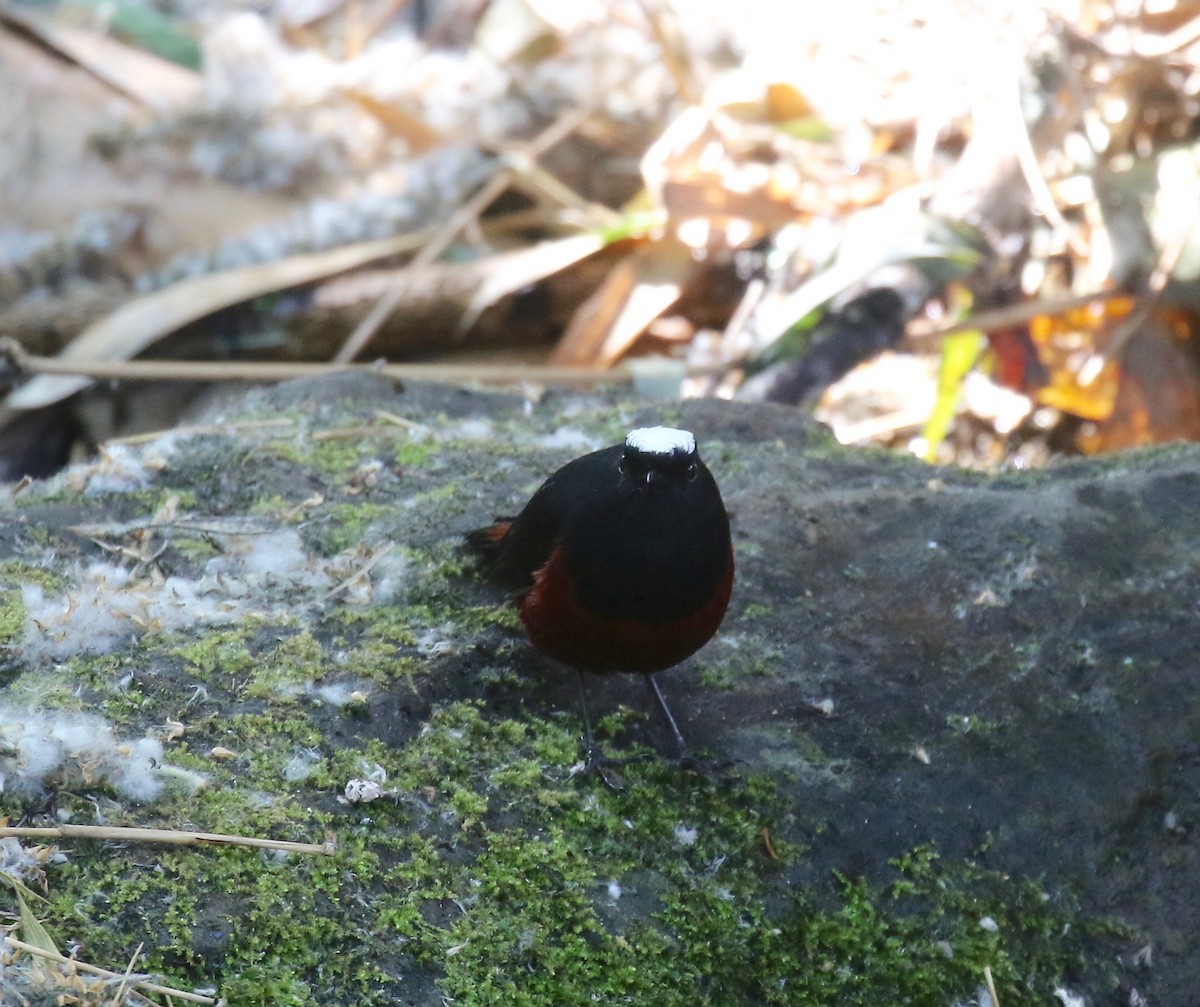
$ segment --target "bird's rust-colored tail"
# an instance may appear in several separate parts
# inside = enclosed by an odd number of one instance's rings
[[[498,518],[493,524],[468,532],[465,537],[469,545],[485,557],[494,557],[497,553],[512,524],[513,518]]]

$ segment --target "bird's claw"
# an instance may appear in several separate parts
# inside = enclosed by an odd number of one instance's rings
[[[620,792],[624,789],[623,781],[618,777],[611,776],[605,770],[605,764],[610,762],[597,747],[591,746],[586,749],[583,759],[572,766],[569,773],[571,777],[596,775],[611,791]]]
[[[570,777],[596,775],[611,791],[618,792],[625,790],[624,781],[620,775],[612,771],[613,767],[623,766],[635,762],[645,761],[651,757],[645,753],[619,758],[613,758],[606,755],[597,743],[587,743],[583,751],[583,758],[571,767],[569,773]]]

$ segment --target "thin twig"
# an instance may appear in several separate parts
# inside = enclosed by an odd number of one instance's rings
[[[236,845],[301,853],[332,855],[336,852],[336,844],[329,842],[317,844],[266,839],[262,838],[180,830],[64,824],[56,827],[0,827],[0,839],[9,837],[57,840],[74,839],[128,841],[180,845]]]
[[[1147,279],[1144,296],[1140,297],[1132,311],[1115,326],[1105,346],[1096,350],[1078,371],[1078,382],[1085,387],[1089,385],[1102,373],[1104,360],[1117,360],[1130,339],[1144,324],[1160,303],[1166,287],[1190,241],[1200,217],[1200,202],[1192,208],[1188,226],[1180,229],[1174,240],[1163,249],[1153,271]]]
[[[365,423],[312,432],[308,438],[313,442],[320,442],[346,440],[358,440],[368,437],[389,437],[410,439],[412,434],[404,428],[388,425]]]
[[[1049,222],[1063,233],[1073,252],[1080,257],[1086,257],[1090,248],[1065,218],[1054,199],[1039,162],[1022,108],[1020,81],[1014,76],[1011,82],[1011,91],[1005,104],[1004,114],[1010,123],[1015,156],[1024,178],[1038,208]]]
[[[401,272],[395,285],[381,297],[354,329],[335,355],[334,362],[344,363],[354,360],[370,341],[403,298],[419,278],[424,269],[441,255],[466,223],[474,218],[491,204],[508,186],[510,179],[508,170],[501,170],[453,214],[450,219],[415,256],[405,269]]]
[[[140,944],[131,957],[119,986],[111,1000],[112,1007],[118,1007],[123,1003],[126,991],[131,983],[135,964],[140,956],[144,947],[144,942]]]
[[[1078,295],[1019,303],[982,311],[963,319],[945,323],[936,323],[923,319],[914,320],[907,327],[907,336],[915,339],[940,338],[954,333],[978,329],[985,332],[1024,324],[1039,316],[1046,315],[1051,316],[1086,307],[1092,304],[1131,296],[1127,291],[1109,290]]]
[[[478,192],[457,209],[421,249],[400,275],[397,282],[373,307],[354,329],[334,357],[335,362],[343,363],[355,360],[427,267],[439,258],[461,231],[501,195],[519,172],[523,162],[531,162],[579,127],[593,113],[590,107],[586,109],[571,109],[526,146],[502,158],[500,167]]]
[[[145,432],[107,440],[104,445],[134,445],[150,443],[168,434],[180,436],[223,434],[265,428],[295,427],[298,421],[288,418],[274,418],[276,419],[237,421],[215,424],[205,424],[185,425]]]
[[[66,359],[29,354],[12,340],[0,340],[0,353],[9,357],[17,369],[27,374],[70,374],[102,379],[145,381],[188,381],[269,383],[341,373],[376,374],[394,380],[424,380],[463,383],[473,382],[511,384],[526,382],[573,384],[628,383],[631,379],[628,370],[618,366],[606,371],[598,368],[532,365],[495,366],[476,364],[457,364],[415,363],[374,365],[364,364],[298,362],[248,362],[156,360],[136,360],[126,361]]]
[[[636,0],[640,8],[669,73],[674,81],[679,98],[688,105],[697,105],[703,99],[696,81],[691,59],[684,42],[684,36],[669,4],[656,4],[642,0]],[[669,27],[664,21],[671,21]]]
[[[15,950],[22,951],[38,957],[57,962],[86,973],[104,978],[119,978],[121,974],[77,959],[69,958],[58,953],[25,942],[11,936],[5,936],[4,943]],[[214,1004],[218,1002],[215,998],[192,992],[169,987],[148,981],[135,979],[132,984],[142,991],[202,1004]]]
[[[318,599],[323,602],[329,600],[349,587],[368,572],[379,562],[392,552],[395,547],[395,542],[388,542],[380,548],[360,567],[350,576]]]
[[[1200,39],[1200,17],[1194,17],[1166,35],[1157,35],[1146,32],[1141,32],[1134,35],[1131,48],[1134,53],[1149,59],[1160,59],[1188,46]],[[1111,48],[1104,50],[1111,53]]]
[[[382,31],[385,26],[407,6],[410,0],[389,0],[383,8],[375,11],[367,20],[364,26],[364,44],[369,42]]]
[[[394,425],[410,433],[428,430],[427,425],[398,415],[385,410],[375,410],[374,413],[375,418],[385,423]]]
[[[900,410],[875,417],[871,417],[843,425],[833,424],[833,432],[839,443],[847,445],[873,441],[889,435],[896,435],[908,430],[919,430],[929,419],[929,406],[924,403],[919,403]]]
[[[991,1007],[1000,1007],[999,1001],[990,966],[984,965],[984,975],[991,1002]]]

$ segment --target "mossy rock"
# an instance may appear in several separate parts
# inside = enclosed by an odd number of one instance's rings
[[[220,430],[170,437],[31,487],[0,518],[1,713],[34,718],[47,743],[1,737],[2,809],[12,820],[140,825],[337,844],[333,855],[70,842],[65,863],[47,867],[48,903],[31,903],[53,940],[119,972],[141,944],[138,966],[181,988],[214,988],[232,1004],[939,1004],[983,1002],[990,981],[1004,1007],[1085,994],[1098,1004],[1127,1002],[1132,988],[1156,1003],[1184,1003],[1200,982],[1200,865],[1188,834],[1200,815],[1197,592],[1200,587],[1200,449],[1180,447],[993,479],[840,448],[792,411],[708,401],[657,407],[605,397],[550,394],[531,404],[515,396],[340,378],[249,393]],[[576,680],[529,650],[506,603],[483,584],[459,544],[462,533],[516,507],[562,461],[659,419],[693,428],[732,513],[738,572],[733,603],[717,640],[661,680],[701,765],[682,767],[639,682],[613,676],[588,687],[594,714],[623,789],[581,773]],[[368,779],[383,796],[361,805],[338,799],[351,779]],[[93,761],[105,737],[127,753]]]

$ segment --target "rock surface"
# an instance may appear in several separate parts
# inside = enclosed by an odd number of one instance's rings
[[[458,548],[461,533],[516,508],[564,460],[616,441],[631,426],[660,421],[693,429],[732,514],[738,570],[731,610],[716,641],[660,681],[716,788],[765,777],[775,789],[770,835],[784,854],[758,889],[764,906],[826,884],[831,872],[886,881],[890,859],[932,842],[942,854],[1079,897],[1082,916],[1129,926],[1103,954],[1120,962],[1080,962],[1078,975],[1060,977],[1063,988],[1108,1003],[1186,1004],[1200,985],[1200,675],[1200,446],[1169,447],[994,478],[930,468],[899,457],[839,449],[791,410],[709,401],[661,406],[552,394],[530,406],[521,397],[340,378],[261,391],[208,413],[208,424],[31,487],[0,517],[0,559],[9,602],[0,713],[37,707],[106,717],[121,738],[151,738],[150,768],[174,771],[161,788],[128,768],[92,780],[66,757],[42,782],[75,794],[98,789],[97,818],[219,831],[226,822],[162,820],[211,797],[178,797],[189,773],[232,795],[262,760],[276,759],[280,791],[261,804],[310,803],[340,843],[398,829],[382,812],[337,804],[344,766],[370,766],[437,733],[438,713],[460,700],[482,700],[483,719],[558,724],[568,739],[578,729],[575,681],[536,656]],[[221,973],[254,1002],[310,1002],[301,995],[265,993],[247,969],[222,973],[238,892],[201,896],[185,952],[159,933],[162,967]],[[572,752],[558,753],[557,797],[540,807],[496,799],[502,767],[479,765],[487,828],[554,829],[555,807],[583,792],[585,808],[613,799],[597,781],[568,780]],[[486,841],[470,838],[472,811],[443,773],[433,794],[405,794],[407,822],[441,834],[440,857],[475,864]],[[607,747],[674,754],[639,682],[619,677],[589,686],[594,717],[630,707]],[[633,935],[658,908],[672,871],[647,862],[624,876],[625,895],[597,903],[606,932]],[[447,992],[467,951],[397,960],[398,1002],[425,1003]],[[451,932],[472,903],[459,892],[435,911],[425,898],[415,933]],[[303,720],[287,751],[255,751],[254,725]],[[101,913],[50,924],[64,939],[105,923]],[[80,853],[74,884],[104,885],[102,867]],[[9,770],[4,809],[17,818],[14,790],[39,791]],[[373,624],[347,617],[393,611],[395,639]],[[255,821],[296,838],[292,822],[263,811]],[[454,807],[455,827],[435,821],[423,804]],[[60,793],[58,804],[83,821],[79,801]],[[668,788],[688,774],[666,763]]]

